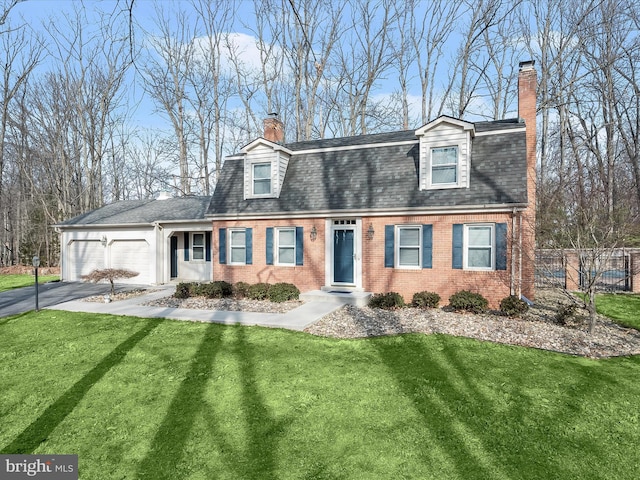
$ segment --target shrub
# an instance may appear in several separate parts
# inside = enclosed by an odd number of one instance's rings
[[[390,310],[400,308],[405,305],[403,297],[399,294],[395,292],[387,292],[389,293],[374,294],[369,302],[369,307],[374,308],[378,308]]]
[[[234,297],[239,299],[243,298],[248,297],[249,292],[250,284],[249,284],[245,282],[238,282],[233,285],[233,295]]]
[[[279,303],[284,302],[290,300],[296,300],[299,298],[300,292],[298,288],[294,285],[289,283],[277,283],[269,287],[268,293],[268,297],[270,301]]]
[[[488,307],[488,301],[482,295],[464,290],[452,295],[449,299],[449,303],[450,307],[457,311],[465,311],[473,313],[482,313],[486,311]]]
[[[575,315],[577,309],[575,304],[560,304],[555,318],[558,323],[562,325],[566,325]]]
[[[269,291],[270,285],[266,283],[258,283],[250,286],[248,290],[248,298],[255,300],[262,300],[266,299]]]
[[[418,292],[413,295],[412,305],[419,308],[437,308],[439,304],[441,298],[437,293],[425,291],[421,291],[423,292]]]
[[[504,298],[500,303],[500,309],[502,313],[510,317],[516,317],[520,316],[528,311],[529,305],[523,300],[514,295],[509,296]]]
[[[213,281],[215,282],[199,284],[197,287],[197,295],[202,296],[213,299],[218,298],[222,298],[231,296],[232,292],[232,285],[225,281]]]
[[[174,298],[183,299],[189,298],[191,295],[191,283],[186,283],[182,282],[177,284],[175,293],[173,294]]]

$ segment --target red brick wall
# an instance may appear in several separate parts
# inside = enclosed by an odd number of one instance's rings
[[[213,279],[218,280],[224,280],[232,283],[243,281],[251,284],[260,282],[271,283],[285,282],[295,284],[301,292],[318,289],[324,285],[325,272],[324,251],[325,219],[293,219],[291,220],[278,220],[218,221],[214,222],[212,241],[213,245]],[[266,227],[283,227],[285,226],[298,227],[304,227],[304,266],[278,266],[266,264]],[[253,228],[253,265],[220,265],[219,260],[219,228]],[[317,231],[317,239],[311,242],[310,233],[314,225]]]
[[[460,290],[470,290],[481,294],[489,300],[492,308],[497,308],[501,299],[510,294],[511,269],[511,214],[484,214],[384,217],[366,217],[362,219],[362,254],[363,290],[378,293],[395,291],[401,294],[407,302],[411,301],[413,294],[419,291],[435,291],[442,297],[442,306],[447,304],[449,296]],[[240,281],[251,283],[264,282],[270,283],[287,282],[295,284],[302,292],[318,289],[325,285],[325,219],[297,219],[293,220],[255,221],[219,221],[214,223],[213,244],[213,277],[234,283]],[[454,223],[480,223],[507,223],[507,270],[497,271],[471,271],[452,268],[452,227]],[[399,224],[433,224],[433,265],[432,269],[408,270],[384,267],[385,240],[384,236],[385,226]],[[266,228],[282,226],[304,227],[304,265],[292,267],[266,265]],[[219,265],[219,228],[253,227],[253,265]],[[373,240],[369,240],[366,233],[371,223],[375,232]],[[310,232],[314,225],[317,231],[316,241],[310,241]]]
[[[363,239],[363,286],[365,290],[377,293],[393,291],[400,293],[407,302],[411,301],[414,293],[421,291],[430,291],[438,293],[441,297],[441,305],[446,305],[450,296],[460,290],[468,290],[481,294],[489,300],[492,308],[497,308],[501,299],[510,294],[511,255],[511,214],[475,214],[471,215],[377,217],[363,218],[363,229],[368,228],[369,224],[373,224],[375,232],[374,240]],[[495,271],[472,271],[452,268],[452,225],[457,223],[507,223],[507,270]],[[433,224],[433,236],[432,269],[409,270],[384,267],[384,226],[393,224]]]

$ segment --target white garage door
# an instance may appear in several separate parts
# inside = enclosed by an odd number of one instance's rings
[[[114,240],[110,247],[110,258],[111,268],[121,268],[140,273],[138,276],[127,279],[117,280],[121,283],[142,284],[146,284],[150,283],[150,271],[152,267],[150,259],[150,251],[149,244],[144,240]]]
[[[73,240],[68,246],[68,254],[67,259],[68,265],[67,272],[68,274],[66,280],[71,281],[82,281],[81,276],[89,274],[92,270],[104,268],[104,259],[105,249],[98,240]]]

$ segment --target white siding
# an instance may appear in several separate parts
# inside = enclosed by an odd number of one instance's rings
[[[254,198],[252,185],[253,183],[253,173],[252,164],[271,162],[271,194],[266,197],[279,197],[280,192],[284,179],[289,159],[289,155],[282,151],[275,150],[271,147],[267,145],[258,145],[245,154],[244,165],[244,199]],[[264,194],[259,197],[265,197]]]
[[[470,133],[457,126],[443,123],[428,131],[420,138],[420,189],[439,188],[456,188],[467,187],[469,183],[470,159]],[[430,163],[431,153],[431,149],[438,147],[446,147],[449,146],[458,146],[458,174],[457,183],[454,187],[448,186],[431,186],[430,183],[431,168]]]

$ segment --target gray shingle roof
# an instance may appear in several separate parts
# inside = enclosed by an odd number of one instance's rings
[[[187,196],[158,200],[130,200],[116,202],[75,217],[60,223],[59,226],[102,225],[137,224],[151,223],[158,221],[203,220],[211,197],[199,196]]]
[[[290,160],[279,198],[243,199],[244,161],[230,158],[225,163],[207,214],[213,217],[238,214],[257,215],[321,211],[370,210],[428,208],[488,205],[522,204],[527,202],[527,192],[525,132],[521,130],[478,136],[473,139],[470,188],[431,190],[418,190],[418,167],[419,163],[418,140],[412,131],[293,143],[284,146],[295,152]],[[515,120],[476,123],[476,132],[511,130],[525,126]],[[363,144],[363,149],[307,152],[312,149],[337,147]],[[408,142],[416,143],[368,147],[372,143]]]

